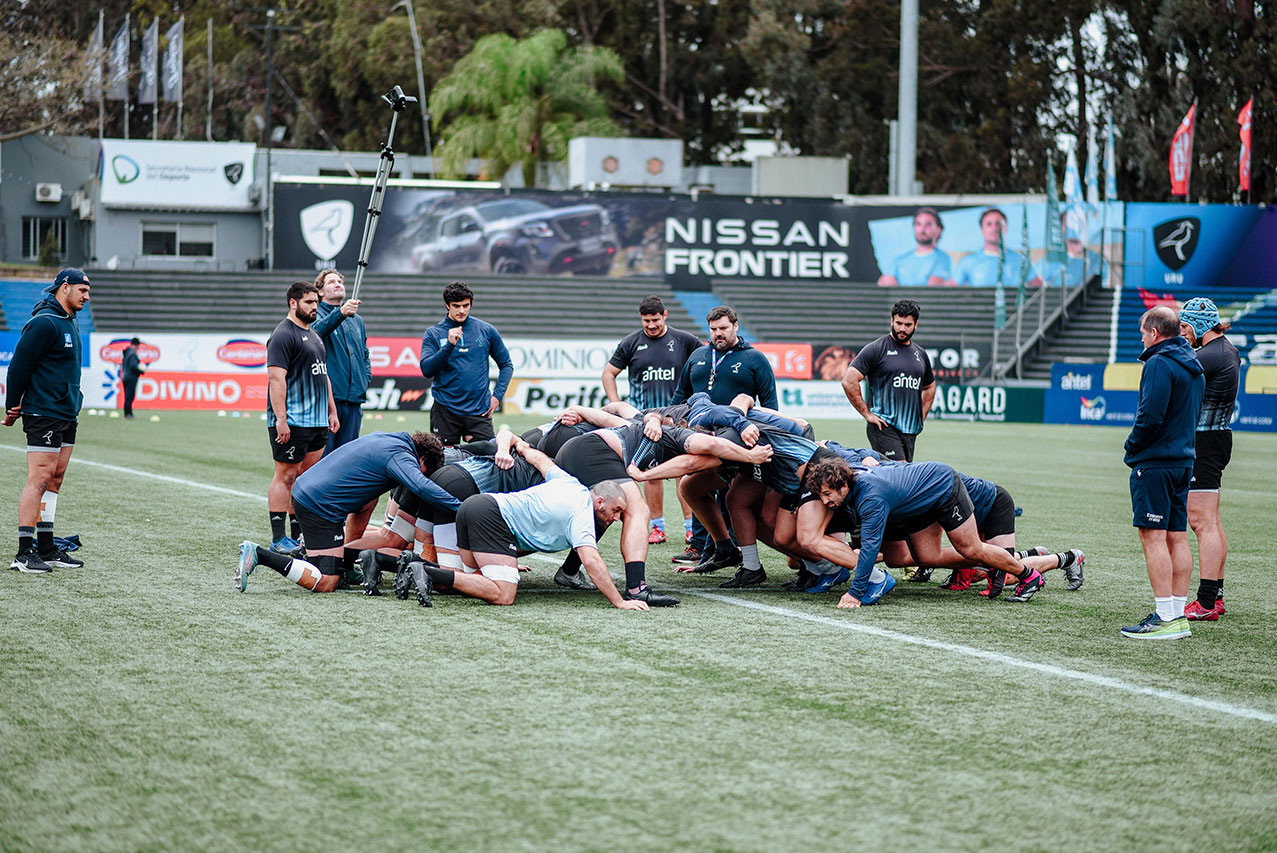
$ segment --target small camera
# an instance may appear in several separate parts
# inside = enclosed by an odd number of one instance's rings
[[[382,100],[389,104],[394,112],[400,112],[405,110],[408,104],[414,104],[418,102],[417,98],[405,95],[400,86],[396,85],[391,91],[382,96]]]

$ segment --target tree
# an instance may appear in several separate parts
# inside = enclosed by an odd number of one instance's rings
[[[535,186],[537,162],[566,160],[569,140],[577,136],[619,136],[595,81],[622,81],[625,70],[614,52],[600,47],[569,47],[563,30],[546,29],[520,41],[500,33],[483,37],[431,94],[431,110],[441,141],[435,150],[441,175],[462,178],[472,157],[484,160],[486,175],[500,180],[511,167],[520,165],[526,186]]]

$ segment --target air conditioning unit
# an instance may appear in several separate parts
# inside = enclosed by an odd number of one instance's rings
[[[94,217],[93,204],[92,199],[86,195],[75,208],[81,220],[92,220]]]
[[[63,192],[61,183],[37,183],[35,189],[35,198],[37,202],[56,203],[61,201]]]

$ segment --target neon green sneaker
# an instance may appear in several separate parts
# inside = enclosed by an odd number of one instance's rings
[[[1188,621],[1184,616],[1164,622],[1155,611],[1138,624],[1122,628],[1120,632],[1124,637],[1139,639],[1175,639],[1192,636]]]

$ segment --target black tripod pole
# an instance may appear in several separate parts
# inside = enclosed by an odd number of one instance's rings
[[[378,171],[375,180],[368,208],[351,299],[358,299],[362,281],[367,266],[379,219],[382,212],[386,187],[394,162],[393,141],[398,115],[411,103],[417,103],[417,99],[404,95],[400,86],[396,86],[381,98],[392,107],[392,119],[386,143],[382,148]]]

